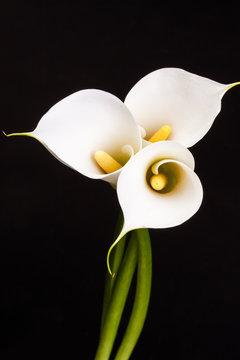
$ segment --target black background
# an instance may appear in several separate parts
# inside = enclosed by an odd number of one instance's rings
[[[62,354],[68,358],[92,359],[97,345],[105,271],[106,252],[112,240],[119,207],[115,193],[108,184],[86,178],[57,161],[38,142],[26,137],[7,138],[0,135],[1,196],[0,205],[1,320],[2,334],[0,339],[2,359],[22,356],[33,359],[49,356],[57,358]],[[240,81],[240,25],[235,8],[186,8],[131,5],[125,7],[116,2],[111,5],[82,5],[77,1],[7,1],[1,10],[3,29],[0,36],[1,58],[1,101],[0,116],[1,128],[7,132],[29,131],[34,129],[42,115],[59,100],[75,91],[86,88],[97,88],[109,91],[123,100],[128,91],[141,77],[158,68],[174,66],[226,83]],[[182,226],[164,230],[150,230],[153,254],[153,283],[150,307],[145,327],[132,358],[153,360],[178,358],[187,360],[216,359],[239,359],[240,318],[239,313],[240,297],[239,188],[239,145],[240,89],[236,87],[227,93],[223,99],[222,110],[208,134],[191,149],[196,159],[196,169],[204,188],[204,200],[199,212]]]

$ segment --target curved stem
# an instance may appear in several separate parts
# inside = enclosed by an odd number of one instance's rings
[[[125,360],[129,359],[141,333],[146,317],[149,303],[151,290],[152,268],[152,259],[151,244],[148,229],[139,229],[135,231],[137,239],[138,253],[138,259],[137,282],[136,294],[132,312],[131,315],[128,326],[121,344],[114,360]]]
[[[95,360],[108,360],[110,356],[121,318],[133,276],[135,271],[137,259],[137,248],[136,239],[133,233],[129,241],[129,244],[123,259],[118,273],[116,277],[114,288],[109,305],[107,311],[105,315],[104,325],[102,329],[100,340],[96,354]]]

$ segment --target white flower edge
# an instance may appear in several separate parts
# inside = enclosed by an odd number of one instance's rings
[[[203,196],[203,191],[201,183],[198,177],[194,171],[194,159],[190,151],[180,144],[173,141],[162,141],[147,146],[127,162],[119,177],[117,185],[117,193],[120,205],[123,212],[124,220],[123,227],[119,235],[108,251],[107,260],[107,265],[110,273],[109,259],[111,251],[120,239],[129,231],[139,228],[162,228],[173,227],[181,224],[193,216],[198,210],[201,204]],[[170,163],[177,167],[178,177],[177,183],[171,191],[167,193],[161,193],[157,192],[151,188],[147,181],[147,173],[155,163],[159,170],[163,164]]]
[[[124,103],[115,96],[105,91],[94,89],[86,89],[74,93],[68,96],[57,103],[41,118],[35,130],[30,132],[9,134],[9,136],[16,135],[24,135],[33,137],[42,143],[53,156],[66,165],[74,169],[85,176],[95,179],[101,179],[116,185],[121,169],[109,174],[104,173],[97,163],[94,158],[94,153],[99,150],[105,151],[121,164],[124,165],[129,159],[134,154],[140,150],[142,146],[142,142],[140,130],[132,115]]]
[[[236,85],[240,84],[239,82],[228,84],[223,84],[178,68],[163,68],[152,72],[145,76],[136,83],[126,96],[125,103],[133,115],[138,124],[146,131],[146,141],[164,125],[169,125],[172,129],[169,139],[178,142],[187,147],[191,147],[203,137],[208,132],[212,125],[221,108],[221,100],[224,94],[231,88]]]

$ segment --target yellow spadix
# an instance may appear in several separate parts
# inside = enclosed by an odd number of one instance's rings
[[[112,157],[107,153],[101,150],[99,150],[94,153],[94,158],[99,166],[100,166],[102,170],[103,170],[107,173],[111,173],[116,171],[123,167]]]
[[[165,125],[161,127],[148,141],[153,143],[156,142],[160,141],[167,140],[171,132],[171,127],[169,125]]]

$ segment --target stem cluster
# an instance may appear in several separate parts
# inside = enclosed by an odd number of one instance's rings
[[[152,258],[150,237],[147,229],[138,229],[132,231],[125,251],[126,236],[124,236],[115,248],[112,261],[112,268],[115,275],[113,279],[107,271],[104,295],[100,337],[99,343],[95,357],[95,360],[107,360],[110,358],[117,333],[128,295],[135,271],[137,269],[135,298],[127,327],[119,347],[115,355],[114,360],[128,360],[134,349],[143,328],[147,313],[150,298],[152,273]],[[118,224],[118,230],[121,226],[121,219]]]

